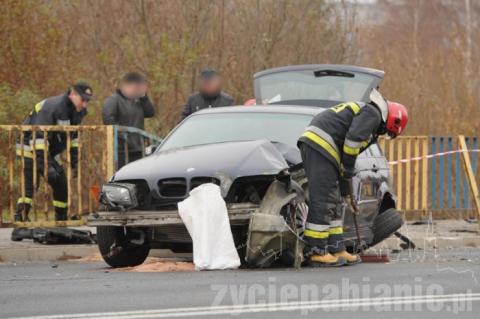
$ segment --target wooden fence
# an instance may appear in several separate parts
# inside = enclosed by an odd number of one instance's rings
[[[432,213],[434,217],[448,217],[461,218],[472,217],[478,214],[475,202],[475,185],[471,184],[480,178],[476,168],[477,157],[479,156],[477,138],[458,136],[453,137],[417,136],[405,136],[393,140],[381,139],[379,144],[390,163],[390,168],[397,200],[397,207],[404,212],[417,212],[416,217],[424,217],[427,213]],[[468,158],[469,165],[465,165],[465,158]]]
[[[405,137],[399,137],[393,140],[380,139],[379,144],[383,151],[389,162],[397,162],[390,165],[395,190],[397,197],[397,208],[406,211],[416,211],[427,212],[428,208],[428,184],[429,186],[428,175],[429,163],[426,157],[428,154],[428,136],[407,136]],[[413,158],[420,158],[414,161],[398,162],[400,160]]]

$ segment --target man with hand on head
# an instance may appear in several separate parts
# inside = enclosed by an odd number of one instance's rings
[[[155,114],[154,106],[147,95],[147,80],[143,74],[136,72],[129,72],[123,76],[119,86],[113,95],[112,95],[105,100],[102,113],[103,123],[106,125],[117,125],[137,128],[143,130],[145,125],[145,118],[152,118]],[[118,137],[118,168],[119,168],[130,162],[143,158],[144,144],[143,136],[136,134],[128,133],[126,141],[122,133]],[[125,141],[127,143],[128,153],[125,152]]]

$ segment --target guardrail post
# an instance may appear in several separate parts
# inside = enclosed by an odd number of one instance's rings
[[[479,192],[474,173],[473,174],[472,166],[468,152],[468,149],[465,141],[465,137],[462,135],[458,136],[459,142],[459,146],[462,151],[462,155],[464,167],[467,175],[467,179],[471,189],[475,204],[477,212],[478,217],[477,218],[480,224],[480,196]]]

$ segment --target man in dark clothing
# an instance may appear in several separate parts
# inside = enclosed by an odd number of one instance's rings
[[[308,181],[309,195],[309,211],[305,228],[304,237],[307,244],[306,253],[309,263],[314,266],[338,266],[346,264],[354,264],[360,262],[360,256],[346,253],[343,235],[343,221],[341,201],[341,197],[348,194],[340,185],[349,185],[354,174],[356,157],[371,144],[376,142],[378,136],[385,133],[394,138],[401,133],[407,124],[408,116],[405,107],[397,103],[387,102],[375,89],[370,96],[371,103],[352,102],[340,104],[322,112],[315,116],[298,141]]]
[[[229,106],[234,105],[234,99],[230,96],[222,92],[222,80],[220,75],[215,70],[206,68],[202,71],[199,78],[199,91],[189,96],[181,116],[181,120],[182,120],[199,110],[206,108]]]
[[[15,221],[29,221],[28,216],[31,207],[34,188],[34,150],[36,161],[36,177],[44,176],[44,165],[47,165],[48,182],[53,189],[53,205],[55,209],[55,220],[60,221],[67,220],[68,188],[67,179],[63,168],[56,157],[67,148],[67,137],[65,132],[48,132],[47,142],[42,131],[33,136],[32,132],[25,132],[23,143],[17,143],[16,155],[24,157],[24,171],[25,187],[24,192],[25,196],[18,199],[15,217]],[[63,95],[48,98],[36,104],[34,108],[27,117],[22,124],[27,125],[79,125],[87,113],[86,108],[93,94],[91,87],[85,82],[77,82]],[[70,135],[70,141],[71,166],[76,177],[78,154],[78,146],[77,133],[73,131]],[[44,152],[48,148],[48,163],[44,163]]]
[[[117,125],[144,129],[145,118],[152,118],[155,114],[154,106],[147,95],[147,83],[146,79],[142,74],[135,72],[131,72],[124,75],[122,79],[119,87],[114,94],[105,100],[102,115],[104,125]],[[118,140],[118,168],[119,168],[130,162],[137,160],[143,157],[144,147],[144,140],[142,135],[132,133],[120,132]]]

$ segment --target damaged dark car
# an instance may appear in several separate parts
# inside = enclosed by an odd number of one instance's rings
[[[382,71],[343,65],[303,65],[266,70],[254,75],[256,105],[218,108],[199,111],[186,119],[171,132],[151,155],[122,167],[102,189],[100,210],[89,217],[89,225],[97,227],[97,238],[100,251],[105,261],[113,267],[133,266],[143,263],[152,248],[167,248],[179,253],[192,251],[191,239],[177,211],[177,203],[185,199],[191,190],[205,183],[217,184],[227,205],[233,236],[240,256],[245,265],[253,267],[267,267],[279,262],[288,266],[299,266],[302,262],[303,243],[302,238],[303,227],[308,211],[308,184],[302,167],[300,153],[295,143],[315,115],[329,107],[344,101],[368,101],[370,91],[379,85],[384,76]],[[388,163],[377,144],[373,144],[357,158],[354,192],[360,211],[358,222],[362,243],[358,243],[349,206],[345,205],[344,223],[347,245],[351,251],[359,246],[370,247],[390,236],[402,225],[402,220],[395,208],[395,198],[391,186]]]

